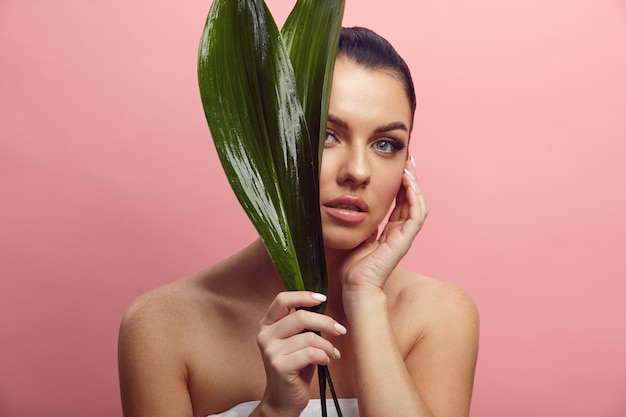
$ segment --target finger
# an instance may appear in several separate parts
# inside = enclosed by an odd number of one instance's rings
[[[411,178],[414,178],[409,170],[410,167],[412,166],[410,160],[406,159],[404,168],[401,185],[396,196],[395,203],[394,207],[389,217],[389,221],[393,222],[401,220],[408,218],[409,213],[406,207],[407,203],[407,194],[411,190]]]
[[[279,355],[272,358],[270,365],[273,371],[279,374],[285,375],[300,371],[310,365],[328,365],[331,360],[324,350],[319,349],[312,347],[306,347],[308,348],[301,349],[287,355]]]
[[[261,326],[270,325],[276,322],[289,314],[294,309],[301,307],[314,307],[326,301],[327,297],[323,294],[306,291],[286,291],[278,294],[273,300],[260,323]]]
[[[424,222],[428,214],[428,211],[423,193],[416,181],[415,184],[416,198],[416,202],[414,205],[416,210],[414,215],[412,212],[412,217],[418,220],[421,226]]]
[[[418,209],[417,216],[413,216],[413,211],[411,214],[413,218],[420,219],[420,224],[427,215],[427,210],[425,201],[423,193],[417,182],[416,178],[415,161],[413,157],[411,156],[405,167],[405,177],[408,177],[408,181],[413,192],[407,192],[407,197],[411,205],[416,207]],[[413,201],[413,197],[415,198]]]
[[[269,326],[262,327],[259,333],[259,338],[262,343],[266,340],[279,339],[285,339],[293,336],[308,330],[320,332],[334,336],[338,336],[346,333],[346,329],[329,316],[305,310],[297,310],[284,317],[280,320]]]
[[[421,209],[424,214],[424,218],[426,216],[428,212],[425,201],[423,193],[416,180],[415,181],[415,190],[419,200]],[[411,156],[410,159],[411,162],[410,167],[410,171],[412,174],[414,179],[418,178],[417,177],[416,172],[416,165],[413,156]]]
[[[311,331],[303,332],[286,339],[278,341],[281,343],[272,343],[264,350],[268,357],[272,357],[282,355],[288,355],[304,349],[311,348],[322,350],[331,359],[339,359],[341,355],[338,349],[329,341],[323,337]]]
[[[415,194],[415,186],[414,181],[409,171],[405,167],[402,180],[402,186],[400,187],[396,196],[395,205],[388,220],[392,222],[409,219],[410,213],[411,196]]]
[[[396,200],[396,205],[389,219],[394,222],[403,221],[403,230],[410,231],[417,233],[423,224],[427,214],[427,211],[423,194],[415,178],[415,172],[412,160],[406,161],[403,178],[403,186],[400,190]]]

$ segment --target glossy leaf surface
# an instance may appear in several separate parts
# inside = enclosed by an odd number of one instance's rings
[[[319,151],[323,145],[333,70],[345,5],[345,0],[299,0],[282,28],[281,33],[287,47],[296,76],[296,80],[300,101],[304,110],[309,132],[311,137],[319,136]]]
[[[345,0],[299,0],[290,14],[281,31],[294,71],[299,99],[304,111],[311,145],[311,161],[315,166],[315,170],[319,173],[322,147],[325,137],[326,123],[333,70],[345,4]],[[300,264],[311,262],[318,264],[323,281],[327,281],[319,204],[319,190],[318,175],[315,175],[314,194],[302,189],[303,204],[314,208],[309,215],[308,234],[320,237],[310,242],[301,242],[295,239],[296,249]],[[314,288],[315,282],[308,282],[316,277],[304,274],[305,288]],[[318,244],[316,251],[309,251],[309,246]],[[312,254],[321,259],[306,259]],[[300,242],[305,244],[299,248]]]
[[[260,235],[287,289],[325,292],[327,286],[319,210],[318,160],[320,111],[318,106],[315,136],[310,137],[296,82],[302,72],[310,72],[310,68],[297,65],[298,71],[295,75],[284,41],[264,2],[252,0],[215,0],[209,13],[199,48],[198,73],[201,96],[206,116],[220,160],[235,194]],[[306,45],[321,54],[309,58],[325,63],[316,67],[310,79],[323,80],[329,56],[334,60],[334,54],[329,55],[328,39],[338,39],[338,32],[330,34],[325,27],[326,35],[314,37],[310,32],[299,32],[289,36],[292,55],[296,45],[305,45],[299,38],[307,37],[311,42]],[[300,1],[289,19],[302,20],[297,14],[310,14],[318,9],[331,9],[335,2],[319,1]],[[322,97],[324,90],[323,83],[305,95]],[[325,42],[323,47],[316,42]]]

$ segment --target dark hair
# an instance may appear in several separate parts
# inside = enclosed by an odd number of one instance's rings
[[[404,85],[411,109],[411,115],[413,120],[416,107],[416,98],[414,86],[410,71],[405,61],[388,41],[373,31],[369,29],[361,27],[352,27],[348,28],[342,28],[337,53],[337,57],[347,58],[367,68],[378,70],[386,70],[397,76]]]

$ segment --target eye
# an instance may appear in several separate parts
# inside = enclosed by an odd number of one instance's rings
[[[331,131],[327,130],[326,129],[326,134],[324,142],[324,146],[330,146],[337,142],[337,138],[335,133]]]
[[[373,145],[374,149],[383,153],[392,155],[404,149],[406,145],[402,142],[391,138],[384,138],[376,141]]]

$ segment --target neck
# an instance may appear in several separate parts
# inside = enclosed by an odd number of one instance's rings
[[[349,255],[350,251],[325,248],[325,252],[329,286],[329,290],[326,314],[340,321],[345,320],[345,313],[343,308],[342,295],[341,272],[346,256]]]

